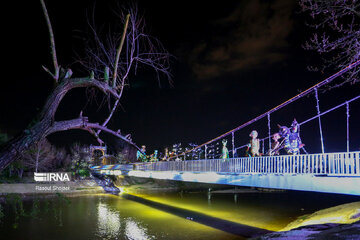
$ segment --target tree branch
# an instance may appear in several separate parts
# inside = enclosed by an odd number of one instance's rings
[[[117,75],[117,71],[119,62],[120,56],[123,46],[126,34],[128,26],[129,18],[130,18],[130,14],[127,14],[125,21],[124,27],[121,39],[118,50],[117,51],[116,57],[114,65],[113,85],[113,88],[115,88],[116,84]]]
[[[68,78],[70,79],[65,79],[55,88],[50,96],[47,101],[40,115],[40,118],[44,118],[46,117],[50,119],[54,119],[57,108],[61,101],[68,91],[75,88],[86,87],[95,87],[101,91],[105,94],[110,94],[118,100],[119,96],[117,92],[104,82],[99,81],[95,79],[85,78]]]
[[[360,5],[358,1],[350,0],[299,0],[299,2],[303,12],[309,12],[315,24],[310,25],[310,27],[314,28],[316,31],[311,39],[302,47],[307,50],[312,50],[318,52],[322,61],[321,66],[311,69],[318,69],[323,72],[326,69],[340,69],[360,59],[360,46],[359,42],[360,36]],[[360,69],[354,69],[341,76],[345,80],[340,84],[335,87],[348,83],[355,83],[360,81],[359,75]]]
[[[55,121],[51,128],[50,127],[46,133],[46,135],[48,135],[57,132],[64,131],[72,129],[79,129],[89,131],[93,131],[93,129],[99,129],[103,131],[111,134],[118,138],[119,138],[133,146],[137,149],[140,150],[140,148],[134,143],[129,139],[119,133],[107,128],[106,126],[102,126],[98,123],[92,123],[88,122],[88,118],[86,117],[80,117],[75,119],[62,121]]]
[[[52,74],[50,74],[57,83],[59,79],[59,67],[56,54],[55,41],[55,40],[53,32],[52,27],[49,16],[47,10],[44,0],[40,0],[42,7],[46,20],[49,32],[51,45],[51,50],[54,68],[54,73]],[[51,73],[49,72],[51,71],[47,70],[48,73]],[[44,68],[45,70],[47,69],[45,68]]]

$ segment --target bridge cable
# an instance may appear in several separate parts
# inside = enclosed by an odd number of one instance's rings
[[[349,106],[349,102],[346,102],[346,109],[347,125],[347,152],[349,152],[349,116],[350,118],[349,109],[350,111]]]
[[[207,145],[205,145],[205,161],[207,158]]]
[[[350,103],[359,99],[360,99],[360,95],[357,96],[351,99],[333,107],[325,111],[310,118],[299,123],[299,126],[301,126],[313,120],[318,118],[335,110],[346,105],[347,107],[347,139],[349,143],[349,133],[350,135],[349,128],[349,116],[350,118],[349,111],[350,111],[349,104]],[[234,149],[237,150],[248,146],[248,144],[246,144],[236,148]],[[272,136],[268,136],[266,137],[258,140],[263,141],[270,138]],[[348,148],[349,150],[349,147]]]
[[[315,93],[316,103],[317,114],[319,115],[318,119],[319,125],[320,138],[321,144],[322,153],[324,153],[324,145],[323,134],[322,129],[321,118],[319,114],[321,113],[320,110],[318,94],[318,90],[316,87],[314,90]]]
[[[267,116],[268,124],[268,131],[269,145],[269,149],[271,149],[271,126],[270,122],[271,124],[270,119],[270,115],[268,112]],[[263,152],[264,154],[264,151]]]
[[[234,132],[232,132],[232,153],[234,159],[235,157],[235,145],[234,136]]]
[[[308,119],[298,124],[300,125],[300,126],[317,118],[320,116],[324,115],[343,106],[356,100],[360,99],[360,95],[357,96],[349,100],[334,107],[323,112]]]
[[[306,120],[303,120],[305,121],[299,123],[299,126],[301,126],[313,120],[318,118],[335,110],[339,108],[344,106],[344,105],[348,106],[349,104],[350,103],[359,99],[360,99],[360,95],[359,95],[355,97],[342,103],[331,108]],[[247,147],[248,147],[248,143],[245,144],[235,148],[234,149],[235,152],[240,149]],[[260,142],[264,142],[263,141],[268,139],[272,137],[271,136],[267,136],[267,137],[259,139]],[[349,137],[349,124],[347,127],[347,134]],[[347,121],[349,121],[349,120],[350,114],[349,116],[347,111]],[[350,138],[348,137],[347,137],[348,139]]]
[[[182,153],[168,158],[168,159],[175,158],[181,155],[185,155],[185,154],[193,151],[204,146],[205,146],[205,155],[206,157],[206,153],[207,145],[222,138],[227,136],[231,133],[239,130],[259,120],[272,113],[305,96],[312,92],[312,90],[319,88],[333,81],[334,79],[355,67],[359,65],[360,64],[360,60],[357,60],[357,61],[351,64],[334,74],[322,81],[316,84],[302,92],[282,103],[273,108],[266,112],[231,130],[221,135],[191,149]]]

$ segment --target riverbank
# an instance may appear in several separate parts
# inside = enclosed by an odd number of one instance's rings
[[[347,239],[351,239],[355,240],[360,239],[360,202],[354,202],[352,203],[344,204],[330,208],[324,209],[311,214],[304,215],[299,217],[280,231],[264,235],[254,239],[258,240],[279,239],[299,239],[303,240],[318,239],[330,240]]]
[[[40,197],[53,196],[60,193],[66,196],[80,196],[84,195],[104,193],[103,188],[97,185],[95,181],[91,180],[77,180],[79,181],[62,182],[54,184],[42,183],[29,182],[25,183],[6,183],[0,184],[0,198],[1,198],[9,194],[20,194],[23,198],[30,197],[35,195]]]
[[[178,192],[182,191],[187,192],[206,192],[210,191],[213,193],[230,193],[228,194],[245,193],[274,192],[282,192],[285,190],[276,190],[256,188],[234,187],[228,185],[212,184],[198,183],[174,181],[144,178],[124,176],[119,176],[114,182],[118,188],[129,193],[148,193],[150,194],[156,192]],[[43,194],[53,194],[57,192],[64,194],[73,195],[77,193],[86,193],[90,194],[105,193],[102,187],[98,186],[96,182],[92,179],[85,180],[78,180],[66,182],[50,183],[45,183],[30,181],[25,181],[17,183],[0,183],[0,196],[12,193],[24,195]]]
[[[291,240],[348,240],[356,240],[360,239],[360,221],[352,224],[322,224],[306,226],[284,232],[276,232],[264,235],[256,238],[252,238],[251,240],[282,240],[286,239]]]
[[[38,196],[48,196],[56,195],[56,193],[60,193],[66,196],[79,196],[89,194],[100,194],[105,193],[104,189],[98,185],[94,180],[90,179],[86,180],[78,180],[66,182],[50,183],[42,183],[31,181],[26,181],[18,183],[0,183],[0,198],[8,194],[19,194],[24,197],[37,195]],[[229,188],[229,186],[203,184],[199,183],[188,183],[172,181],[148,179],[146,178],[125,177],[116,179],[115,184],[120,190],[135,193],[149,193],[160,192],[199,191],[204,191]],[[254,189],[248,191],[254,192],[258,191]]]

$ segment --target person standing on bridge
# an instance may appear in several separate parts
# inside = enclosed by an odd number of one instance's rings
[[[222,141],[222,145],[223,145],[222,149],[222,153],[221,158],[224,160],[222,161],[227,161],[225,160],[229,161],[229,152],[226,146],[227,144],[227,140],[225,139],[223,140]]]
[[[151,154],[150,159],[151,162],[155,162],[158,161],[158,150],[155,150],[153,154]]]
[[[285,139],[285,149],[289,155],[290,154],[293,155],[300,154],[300,149],[304,147],[305,144],[302,143],[300,136],[300,127],[295,118],[291,125],[291,129],[290,133]]]
[[[271,150],[269,151],[269,155],[272,156],[279,155],[279,151],[281,146],[281,142],[280,144],[279,140],[281,137],[279,133],[274,133],[272,137],[273,141],[271,145]]]
[[[168,147],[166,147],[164,151],[165,151],[163,157],[160,159],[163,161],[169,161],[169,156],[170,158],[169,151]]]
[[[141,150],[138,150],[137,153],[137,161],[146,162],[147,158],[146,155],[146,146],[144,145],[143,144]]]
[[[260,147],[260,142],[258,138],[258,132],[255,130],[253,130],[250,134],[249,136],[251,137],[250,143],[248,145],[248,151],[250,148],[250,152],[252,157],[259,156],[260,156],[260,151],[259,153]]]

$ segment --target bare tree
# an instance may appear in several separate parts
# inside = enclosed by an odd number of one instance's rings
[[[148,35],[144,31],[144,20],[138,13],[136,7],[130,8],[125,14],[121,13],[118,16],[124,26],[120,34],[112,33],[112,36],[107,37],[106,41],[102,41],[96,31],[94,25],[92,28],[95,38],[95,48],[87,48],[87,58],[80,61],[90,73],[90,77],[76,78],[72,78],[72,69],[62,69],[58,62],[55,44],[55,39],[50,20],[44,0],[40,0],[43,10],[49,31],[53,64],[53,72],[46,67],[42,67],[51,75],[56,85],[47,100],[39,116],[38,121],[35,125],[24,131],[22,135],[10,141],[4,149],[0,153],[0,171],[17,159],[32,146],[36,144],[49,135],[56,132],[77,129],[85,130],[92,134],[100,144],[104,144],[101,138],[101,132],[107,132],[138,148],[132,141],[129,136],[123,136],[119,130],[113,130],[107,127],[107,125],[118,107],[124,90],[129,83],[129,73],[136,71],[139,65],[145,65],[155,70],[157,74],[163,73],[170,79],[169,68],[169,54],[158,40]],[[55,114],[60,103],[64,97],[70,90],[76,88],[95,88],[99,90],[109,98],[115,99],[108,115],[104,119],[103,123],[96,123],[90,122],[86,116],[80,111],[79,116],[73,119],[61,121],[55,121]]]
[[[360,2],[356,0],[300,0],[299,2],[303,12],[308,12],[313,20],[309,25],[316,30],[311,39],[305,43],[303,47],[307,50],[312,50],[318,52],[322,57],[323,62],[322,66],[313,67],[309,67],[310,70],[318,70],[322,72],[329,68],[341,69],[360,59]],[[344,81],[340,85],[347,83],[354,83],[359,82],[359,68],[353,68],[345,74],[343,76]]]
[[[57,150],[45,139],[42,139],[44,140],[38,142],[32,146],[26,151],[23,154],[24,166],[29,170],[37,172],[40,171],[49,171],[53,166],[55,162],[54,159],[55,159],[57,154]]]
[[[70,148],[71,156],[70,170],[77,175],[79,175],[79,172],[84,171],[88,172],[87,170],[91,160],[91,154],[89,151],[89,147],[83,146],[78,143],[74,143]]]

